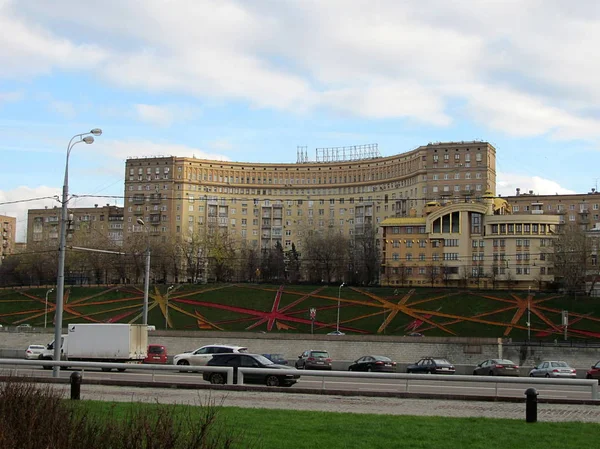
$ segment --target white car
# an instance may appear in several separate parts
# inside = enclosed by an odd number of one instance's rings
[[[175,355],[173,359],[173,364],[181,366],[205,366],[214,354],[231,353],[244,353],[248,352],[248,348],[239,346],[214,344],[204,346],[195,350]]]
[[[33,345],[29,345],[25,352],[25,359],[32,360],[37,360],[42,353],[43,353],[46,348],[44,345],[31,344]]]

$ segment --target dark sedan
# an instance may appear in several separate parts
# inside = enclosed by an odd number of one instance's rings
[[[587,371],[586,376],[587,379],[598,379],[600,383],[600,361],[593,365],[589,371]]]
[[[268,354],[261,354],[265,357],[273,362],[273,363],[281,365],[288,365],[288,361],[285,357],[284,354],[278,353],[270,353]]]
[[[407,368],[407,373],[436,374],[454,374],[455,370],[455,366],[447,360],[443,358],[431,357],[423,358],[414,364],[409,365]]]
[[[208,361],[207,366],[214,366],[233,367],[233,382],[237,384],[238,368],[263,368],[272,369],[274,373],[262,374],[250,372],[244,373],[244,383],[248,383],[261,384],[269,386],[290,386],[297,382],[299,377],[296,370],[287,366],[275,364],[265,357],[259,354],[227,353],[229,354],[216,354]],[[215,372],[203,372],[203,379],[208,381],[213,384],[223,384],[227,381],[225,373]]]
[[[396,362],[394,362],[389,358],[384,356],[374,355],[368,355],[360,358],[355,361],[349,366],[348,370],[351,371],[374,372],[396,372]]]
[[[506,359],[490,359],[484,361],[477,365],[473,372],[474,375],[509,376],[519,376],[519,366],[510,360]]]

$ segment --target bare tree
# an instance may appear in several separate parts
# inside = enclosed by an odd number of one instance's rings
[[[349,245],[349,240],[338,232],[332,231],[325,233],[310,231],[305,234],[303,242],[303,250],[302,259],[308,272],[308,277],[311,281],[315,282],[323,281],[328,283],[342,280],[347,262],[347,249]]]
[[[434,287],[437,280],[439,279],[440,275],[440,268],[433,264],[429,264],[431,265],[426,266],[426,275],[431,286],[432,287]]]
[[[585,283],[587,268],[590,260],[591,248],[591,243],[582,229],[576,225],[564,225],[558,235],[552,242],[552,247],[553,251],[549,254],[549,260],[553,263],[555,280],[567,293],[579,293],[585,290]]]

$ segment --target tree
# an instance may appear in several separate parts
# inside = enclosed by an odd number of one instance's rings
[[[301,254],[297,251],[294,243],[292,243],[291,250],[288,250],[285,254],[285,267],[287,275],[287,278],[290,283],[296,283],[300,280],[301,266],[301,261],[300,263]]]
[[[426,267],[426,275],[428,279],[431,286],[433,288],[435,284],[440,275],[440,270],[438,266],[432,264],[427,266]]]
[[[379,251],[377,246],[378,236],[376,228],[371,224],[364,226],[362,233],[355,235],[353,244],[349,246],[350,250],[350,257],[354,262],[355,271],[363,284],[369,284],[378,283],[379,277],[380,262]]]
[[[554,265],[554,273],[555,279],[566,292],[574,294],[585,291],[585,282],[587,270],[590,260],[589,256],[591,253],[591,242],[587,237],[585,232],[578,225],[564,225],[561,229],[557,236],[552,242],[552,252],[548,255],[549,259]]]
[[[348,239],[338,232],[330,230],[326,233],[311,231],[307,232],[303,241],[303,255],[302,259],[307,270],[308,278],[311,282],[325,282],[329,283],[343,280],[343,276],[347,265],[347,249],[349,245]]]

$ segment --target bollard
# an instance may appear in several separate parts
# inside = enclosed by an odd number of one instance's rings
[[[74,400],[79,400],[80,398],[80,392],[81,388],[82,376],[80,372],[76,371],[71,374],[70,378],[71,390],[71,399]]]
[[[526,397],[526,423],[532,423],[537,422],[537,399],[538,393],[535,388],[531,387],[526,389],[525,393]]]

